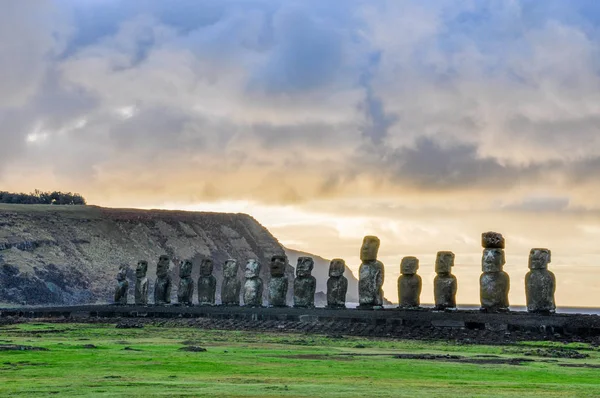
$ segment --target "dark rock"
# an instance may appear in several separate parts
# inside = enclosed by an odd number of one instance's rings
[[[140,349],[133,348],[131,347],[127,346],[123,348],[123,350],[128,351],[143,351]]]
[[[509,306],[508,294],[510,289],[510,279],[507,273],[503,271],[499,272],[483,273],[480,278],[480,297],[482,309],[486,311],[504,311],[508,310]]]
[[[276,255],[271,257],[270,269],[271,277],[269,283],[269,306],[274,307],[283,307],[287,306],[288,279],[285,274],[287,259],[286,255]]]
[[[527,309],[529,312],[540,313],[554,313],[556,308],[554,296],[556,287],[556,282],[555,275],[550,271],[547,268],[551,258],[551,252],[547,249],[534,248],[530,250],[529,263],[530,270],[525,277],[525,286]]]
[[[148,280],[146,276],[148,267],[148,262],[144,260],[139,260],[137,264],[135,273],[136,275],[135,287],[134,296],[134,300],[135,304],[140,305],[148,305]]]
[[[48,348],[23,345],[7,344],[0,344],[0,351],[50,351],[47,349]]]
[[[140,323],[134,323],[124,322],[120,322],[115,325],[115,328],[122,329],[140,329],[144,327],[144,325]]]
[[[494,232],[486,232],[482,233],[482,248],[492,248],[505,249],[505,240],[501,233]]]
[[[192,270],[192,260],[184,260],[180,265],[179,275],[180,279],[177,295],[178,295],[178,303],[186,305],[192,305],[193,296],[194,288],[194,284],[193,280],[191,276]]]
[[[179,348],[179,351],[194,352],[204,352],[208,351],[204,348],[197,346],[185,346],[187,347],[183,347]]]
[[[223,305],[234,305],[236,306],[240,304],[240,299],[241,283],[238,277],[238,265],[236,260],[232,259],[228,259],[223,266],[223,282],[221,288],[221,301]]]
[[[285,251],[289,264],[296,264],[299,257],[312,257],[314,262],[314,267],[311,275],[316,278],[316,291],[327,292],[327,283],[330,277],[329,271],[332,259],[326,259],[316,255],[286,248]],[[343,274],[347,281],[347,293],[344,302],[349,302],[358,303],[358,274],[354,275],[353,271],[344,263],[344,270]],[[317,299],[315,303],[316,306],[326,306],[326,300],[323,300],[322,305]]]
[[[311,257],[298,257],[298,263],[296,267],[296,273],[297,277],[294,281],[294,307],[305,308],[311,308],[315,307],[314,300],[315,302],[316,279],[311,274],[315,263]]]
[[[456,308],[457,278],[452,273],[452,268],[454,265],[454,253],[447,251],[440,251],[437,253],[435,269],[437,274],[434,280],[434,293],[435,309],[442,310]]]
[[[420,296],[422,288],[422,282],[421,278],[417,273],[419,266],[419,260],[415,257],[410,256],[402,258],[400,266],[401,270],[401,275],[398,279],[398,285],[399,307],[402,308],[418,308],[420,305]]]
[[[213,273],[213,263],[211,259],[205,258],[202,262],[200,266],[200,276],[198,280],[198,301],[199,305],[215,305],[216,285],[216,279]]]
[[[327,282],[327,308],[346,308],[345,301],[346,303],[346,297],[348,286],[348,280],[343,275],[346,268],[345,261],[342,259],[333,259],[330,264],[329,271],[329,278]]]
[[[361,265],[359,269],[359,307],[381,307],[383,304],[383,292],[382,287],[384,280],[384,265],[377,258],[380,241],[376,236],[365,236],[360,251]]]
[[[161,255],[157,264],[156,269],[156,276],[157,278],[155,282],[154,298],[155,304],[159,305],[163,304],[167,304],[171,302],[171,297],[172,281],[169,272],[170,258],[166,255]]]
[[[115,290],[114,297],[114,303],[121,305],[126,305],[128,297],[128,290],[129,284],[126,278],[127,274],[127,269],[126,265],[121,265],[118,272],[117,277],[118,284]]]
[[[243,294],[244,298],[244,305],[251,307],[258,307],[262,306],[262,301],[263,283],[259,276],[260,274],[260,264],[256,260],[252,259],[248,261],[245,270],[245,277],[244,290]]]

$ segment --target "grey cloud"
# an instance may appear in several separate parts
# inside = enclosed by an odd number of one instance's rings
[[[405,184],[425,190],[437,190],[460,189],[476,186],[490,188],[494,190],[509,187],[524,179],[530,179],[537,176],[540,171],[539,166],[530,166],[522,168],[502,165],[492,158],[480,158],[477,153],[477,148],[473,145],[459,143],[447,146],[443,146],[431,138],[424,137],[417,140],[414,148],[408,147],[385,152],[373,153],[372,151],[362,154],[363,159],[360,163],[370,165],[371,172],[379,172],[401,184]]]
[[[342,66],[342,48],[347,42],[340,31],[325,21],[318,21],[305,11],[297,7],[291,7],[280,10],[274,17],[273,24],[274,33],[276,37],[272,55],[251,82],[249,87],[259,87],[271,93],[293,93],[297,91],[309,90],[330,84]]]
[[[351,130],[357,128],[350,123],[339,125],[335,125],[324,123],[309,122],[302,124],[289,124],[285,125],[261,124],[251,125],[252,139],[257,140],[266,149],[277,149],[281,150],[292,149],[296,149],[300,151],[311,151],[311,148],[326,149],[333,151],[344,145],[351,144],[352,139]]]
[[[186,140],[185,133],[186,125],[195,122],[201,125],[202,121],[194,120],[190,114],[183,112],[179,109],[148,107],[141,106],[141,108],[133,107],[131,117],[124,116],[120,122],[118,115],[111,125],[110,136],[118,148],[124,151],[150,151],[155,154],[193,147],[201,148],[203,144],[202,136],[196,135],[192,136],[190,141]]]
[[[600,174],[596,86],[597,48],[577,27],[556,22],[528,28],[517,6],[486,5],[485,15],[495,27],[486,28],[477,18],[478,6],[444,13],[455,4],[382,2],[373,7],[366,2],[290,2],[246,1],[160,3],[119,1],[109,5],[82,5],[71,1],[72,25],[57,27],[62,18],[45,9],[11,5],[16,12],[0,15],[0,54],[6,74],[0,77],[0,109],[1,165],[14,158],[30,164],[37,158],[62,178],[93,176],[106,165],[117,164],[125,170],[140,159],[179,158],[179,163],[234,172],[248,165],[266,175],[276,174],[286,201],[310,200],[311,195],[331,196],[366,176],[377,185],[411,186],[423,190],[487,190],[490,194],[523,183],[552,185],[556,176],[589,183]],[[54,138],[37,146],[25,145],[25,137],[38,125],[47,130]],[[320,177],[310,188],[291,187],[294,173]],[[17,32],[31,45],[21,54],[16,52],[8,35]],[[506,21],[525,27],[511,37],[497,27]],[[134,106],[132,117],[118,116],[118,108]],[[206,196],[217,197],[221,191],[206,187]],[[558,210],[563,203],[537,204]],[[69,130],[78,120],[86,120],[83,127]],[[517,42],[528,39],[528,52]],[[568,49],[569,63],[561,58]],[[31,22],[43,16],[40,26]],[[551,48],[556,38],[561,48]],[[513,206],[534,206],[524,202]]]
[[[513,211],[536,212],[559,212],[567,210],[570,202],[570,197],[544,197],[538,196],[536,197],[531,197],[525,198],[519,202],[503,206],[503,210]]]

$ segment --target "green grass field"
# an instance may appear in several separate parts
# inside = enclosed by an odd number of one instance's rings
[[[211,396],[259,397],[272,396],[303,397],[356,397],[441,396],[600,396],[600,369],[589,367],[565,367],[561,364],[600,365],[600,350],[583,344],[534,343],[506,346],[460,345],[448,342],[422,342],[384,339],[344,338],[313,335],[221,331],[186,328],[146,327],[142,329],[118,329],[113,325],[63,324],[30,324],[0,326],[0,396],[46,396],[56,394],[63,396]],[[583,359],[557,359],[535,356],[527,356],[531,361],[520,365],[471,363],[395,358],[398,354],[445,354],[467,357],[461,360],[524,358],[524,352],[539,348],[562,347],[562,351],[574,349],[590,356]],[[46,348],[48,351],[6,350],[11,344]],[[206,352],[187,352],[179,349],[188,346],[204,347]]]

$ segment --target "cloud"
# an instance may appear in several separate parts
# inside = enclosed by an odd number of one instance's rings
[[[478,278],[479,234],[485,230],[501,230],[510,242],[508,267],[517,282],[526,270],[526,255],[532,246],[549,246],[564,280],[590,283],[594,279],[570,275],[597,263],[600,177],[600,146],[598,128],[600,109],[600,3],[594,0],[557,1],[406,1],[318,0],[126,1],[12,1],[0,15],[0,181],[6,190],[59,189],[81,192],[92,204],[155,207],[166,203],[181,208],[202,204],[197,210],[234,202],[253,203],[243,211],[262,208],[259,220],[273,228],[279,238],[326,257],[345,256],[353,265],[362,236],[372,233],[382,237],[382,259],[390,268],[388,290],[392,291],[402,255],[418,254],[424,264],[433,264],[436,250],[452,249],[460,256],[459,278]],[[460,285],[464,301],[475,301],[477,283]]]
[[[3,142],[0,161],[4,184],[26,176],[31,185],[39,180],[77,186],[93,201],[112,189],[131,199],[141,195],[159,201],[182,197],[304,203],[322,199],[396,197],[404,206],[432,203],[436,194],[444,192],[450,206],[463,207],[467,195],[472,205],[505,208],[540,192],[557,191],[557,197],[569,197],[567,208],[591,207],[589,192],[598,189],[600,146],[597,136],[600,53],[597,44],[600,7],[589,1],[561,2],[462,2],[338,2],[240,1],[204,2],[182,1],[170,3],[113,1],[107,2],[22,2],[7,8],[0,33],[0,51],[7,73],[0,78],[0,136]],[[29,43],[21,54],[10,38],[14,33]],[[27,142],[33,136],[46,139]]]

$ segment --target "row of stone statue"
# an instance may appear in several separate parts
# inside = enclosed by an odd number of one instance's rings
[[[485,232],[482,236],[483,255],[482,260],[482,274],[480,278],[480,291],[481,311],[507,311],[509,306],[508,295],[510,287],[510,277],[503,270],[505,241],[501,233]],[[531,249],[529,260],[529,271],[525,278],[525,287],[528,312],[553,313],[555,309],[554,295],[556,286],[554,274],[547,269],[551,256],[550,250],[541,248]],[[359,271],[359,307],[372,309],[383,308],[384,265],[377,258],[380,242],[376,236],[365,236],[360,252],[361,264]],[[451,251],[439,251],[436,256],[434,287],[435,308],[439,310],[456,310],[457,279],[452,273],[455,257]],[[417,272],[420,261],[415,257],[409,256],[403,258],[400,265],[401,275],[398,279],[399,307],[410,309],[419,308],[422,281]],[[313,308],[317,280],[311,275],[314,264],[312,257],[299,257],[294,282],[294,307]],[[285,307],[288,287],[288,280],[285,274],[287,259],[285,255],[276,255],[271,258],[268,291],[269,306]],[[330,264],[327,286],[327,307],[332,308],[345,308],[348,281],[344,276],[345,262],[341,259],[333,259]],[[263,283],[259,276],[260,266],[256,260],[249,260],[245,269],[245,282],[243,286],[243,298],[245,306],[262,306]],[[237,277],[237,261],[230,259],[223,266],[223,281],[221,289],[222,305],[240,305],[240,293],[242,286]],[[204,259],[200,266],[200,276],[198,280],[198,301],[200,305],[215,305],[216,279],[212,274],[213,270],[212,260]],[[155,304],[169,304],[172,284],[168,271],[170,259],[164,255],[159,257],[154,293]],[[180,304],[191,305],[195,282],[191,279],[192,261],[186,260],[180,264],[180,280],[177,297]],[[135,304],[145,305],[148,301],[147,261],[139,261],[136,270]],[[115,292],[115,302],[126,305],[128,283],[126,279],[126,267],[121,267],[117,278],[119,283]]]
[[[315,263],[311,257],[299,257],[294,282],[294,307],[313,308],[316,288],[316,279],[311,274]],[[269,305],[275,307],[285,307],[288,288],[288,279],[285,275],[287,260],[286,255],[276,255],[271,258],[268,291]],[[327,296],[329,308],[345,308],[345,300],[347,289],[347,280],[343,275],[346,266],[343,260],[337,259],[331,262]],[[244,305],[255,307],[263,305],[263,282],[260,276],[260,264],[254,259],[248,261],[245,268],[245,282],[243,286],[243,295]],[[221,300],[223,305],[239,306],[242,285],[237,277],[238,269],[237,260],[229,259],[223,265],[223,282],[221,286]],[[216,279],[213,273],[213,263],[211,259],[204,259],[200,265],[200,275],[197,286],[198,305],[215,305]],[[154,294],[154,304],[170,304],[172,281],[168,271],[170,260],[168,256],[161,254],[157,266]],[[178,303],[184,305],[191,305],[194,291],[194,282],[191,276],[193,263],[189,260],[181,261],[179,274],[180,280],[177,293]],[[135,304],[142,305],[148,304],[148,294],[147,261],[141,260],[136,266]],[[127,266],[121,266],[117,276],[118,284],[115,292],[114,301],[119,304],[127,304],[128,282],[126,278]]]
[[[501,234],[494,232],[484,232],[482,236],[483,253],[482,258],[482,274],[480,278],[480,294],[481,310],[488,312],[508,311],[509,305],[508,295],[510,288],[510,277],[503,269],[505,262],[505,239]],[[551,259],[551,251],[544,248],[533,248],[530,252],[528,265],[530,269],[525,278],[526,303],[528,312],[543,313],[554,313],[556,308],[554,296],[556,287],[555,275],[547,269]],[[359,269],[359,308],[381,308],[383,304],[384,265],[376,259],[380,241],[376,236],[365,236],[360,254],[362,263]],[[455,256],[451,251],[439,251],[435,263],[434,294],[435,308],[439,310],[451,310],[456,308],[457,279],[452,273]],[[417,273],[420,261],[415,257],[410,256],[402,258],[400,267],[401,275],[398,279],[398,298],[400,308],[418,308],[420,304],[420,296],[422,288],[421,278]]]

